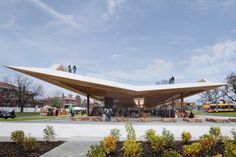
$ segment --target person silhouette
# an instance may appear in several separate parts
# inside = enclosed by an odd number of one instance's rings
[[[174,84],[175,80],[174,76],[172,76],[171,81],[172,79],[172,84]]]
[[[68,68],[68,72],[71,73],[72,72],[71,65],[69,65]]]
[[[73,68],[73,72],[75,75],[77,68],[74,64]]]

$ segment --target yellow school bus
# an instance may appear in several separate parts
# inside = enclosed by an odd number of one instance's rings
[[[203,106],[203,110],[204,110],[209,113],[216,112],[234,112],[234,106],[232,104],[228,104],[224,103],[222,104],[204,104]]]

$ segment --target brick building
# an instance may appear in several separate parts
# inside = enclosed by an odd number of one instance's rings
[[[17,93],[18,88],[13,85],[6,83],[0,82],[0,107],[19,107],[19,97],[17,96],[18,92]],[[28,92],[26,96],[28,97],[26,104],[25,103],[24,107],[35,107],[37,105],[39,107],[41,106],[39,102],[35,100],[34,95],[32,93]]]

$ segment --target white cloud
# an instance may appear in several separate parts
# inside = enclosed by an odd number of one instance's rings
[[[108,13],[111,15],[113,15],[116,10],[120,8],[123,3],[125,3],[125,0],[108,0],[106,1]]]
[[[210,46],[206,46],[202,48],[196,49],[191,51],[193,55],[188,58],[184,58],[184,60],[178,62],[174,62],[169,60],[155,60],[150,64],[142,68],[137,69],[125,70],[112,71],[105,73],[114,77],[126,79],[132,81],[137,81],[143,82],[144,80],[149,81],[153,81],[153,82],[161,80],[165,78],[169,78],[170,76],[174,75],[178,83],[185,82],[191,82],[196,81],[202,78],[204,78],[214,81],[223,81],[227,74],[232,73],[230,72],[235,72],[236,62],[235,63],[236,57],[236,40],[225,40]]]
[[[63,22],[69,25],[79,29],[82,30],[81,26],[78,24],[73,15],[65,15],[55,10],[41,1],[39,0],[32,0],[33,3],[38,7],[44,11],[48,14],[52,16],[58,20]]]
[[[15,16],[10,16],[10,17],[5,20],[7,21],[2,21],[2,23],[0,23],[0,28],[14,30],[21,30],[24,28],[20,28],[16,21],[16,20]]]
[[[154,60],[153,62],[149,64],[145,67],[137,69],[129,70],[124,70],[107,72],[106,74],[119,78],[123,78],[124,79],[140,81],[141,80],[147,80],[155,78],[157,80],[159,80],[164,77],[162,76],[167,76],[170,71],[171,71],[172,67],[172,63],[169,62],[164,60]]]
[[[226,41],[219,42],[212,46],[207,46],[207,47],[195,50],[195,55],[193,55],[190,59],[188,67],[186,69],[187,72],[195,75],[199,75],[203,76],[204,75],[210,75],[223,74],[226,72],[231,72],[235,71],[236,63],[235,64],[236,56],[236,41],[228,40],[224,40]]]
[[[125,0],[106,0],[106,7],[107,11],[104,15],[103,13],[103,17],[104,21],[108,21],[111,16],[113,16],[116,11],[120,9],[122,5],[127,1]]]

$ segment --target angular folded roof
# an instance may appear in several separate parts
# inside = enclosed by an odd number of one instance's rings
[[[163,103],[171,101],[173,99],[179,99],[183,94],[183,97],[187,97],[219,87],[225,85],[224,83],[211,82],[207,81],[202,81],[194,83],[164,84],[166,85],[148,85],[138,86],[110,81],[102,79],[75,74],[57,70],[52,68],[38,68],[26,67],[10,66],[6,66],[6,67],[39,79],[72,91],[84,95],[89,95],[93,98],[103,101],[105,97],[110,97],[114,98],[114,102],[120,105],[134,105],[133,98],[144,98],[145,100],[144,104],[146,107],[150,107],[162,104]]]

